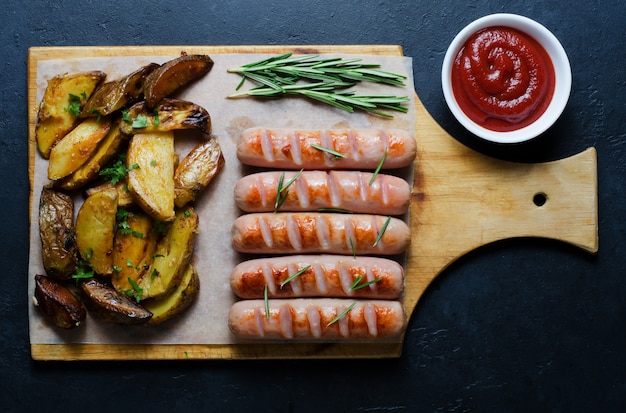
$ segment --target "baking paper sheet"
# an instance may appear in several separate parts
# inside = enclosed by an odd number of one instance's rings
[[[200,295],[192,307],[182,316],[156,327],[133,327],[105,324],[89,317],[81,328],[67,331],[56,328],[44,320],[32,302],[29,307],[30,338],[31,344],[91,343],[104,344],[227,344],[237,342],[228,329],[227,322],[228,310],[236,298],[230,289],[229,280],[231,269],[244,258],[231,248],[230,239],[231,224],[241,213],[234,205],[233,188],[237,180],[249,171],[240,165],[236,157],[236,144],[241,132],[246,128],[259,126],[319,129],[346,128],[396,128],[415,131],[415,107],[411,57],[346,55],[342,57],[361,57],[365,63],[381,63],[381,69],[407,75],[405,88],[374,84],[359,84],[355,89],[361,94],[390,94],[410,97],[408,113],[394,112],[394,119],[388,119],[363,112],[350,113],[300,98],[289,98],[277,100],[227,99],[228,95],[232,94],[240,80],[238,75],[228,73],[227,69],[256,61],[271,55],[258,54],[219,54],[211,56],[215,63],[211,72],[176,96],[196,103],[207,109],[212,119],[212,134],[218,139],[225,157],[225,167],[211,185],[196,201],[196,209],[200,218],[200,233],[197,240],[192,262],[197,269],[201,280]],[[162,63],[176,57],[150,57],[88,58],[39,61],[37,68],[37,103],[41,100],[49,79],[58,74],[94,70],[107,72],[107,80],[113,80],[123,76],[150,62]],[[34,290],[34,274],[44,274],[38,224],[38,207],[41,188],[49,182],[47,178],[47,161],[36,152],[35,161],[30,236],[30,252],[28,294],[30,300]],[[181,158],[198,142],[198,134],[177,132],[176,150]],[[83,199],[77,197],[75,207],[77,212]],[[411,171],[406,171],[406,179],[411,180]],[[255,86],[247,82],[244,89]]]

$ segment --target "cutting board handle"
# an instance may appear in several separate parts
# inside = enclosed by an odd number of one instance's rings
[[[419,151],[415,166],[413,196],[411,215],[412,240],[407,261],[407,307],[411,312],[416,302],[433,279],[453,262],[474,249],[504,239],[526,237],[538,237],[556,239],[576,246],[590,253],[598,251],[597,174],[597,156],[595,148],[590,148],[569,158],[543,163],[517,163],[496,159],[477,152],[463,145],[448,134],[423,110],[418,112],[418,137]]]

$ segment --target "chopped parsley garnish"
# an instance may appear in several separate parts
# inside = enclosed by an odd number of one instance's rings
[[[121,234],[126,235],[131,235],[138,238],[145,238],[147,234],[144,234],[138,231],[133,230],[128,222],[128,213],[125,209],[120,207],[116,213],[116,217],[118,230]]]
[[[75,116],[79,116],[82,102],[81,98],[82,97],[71,93],[69,95],[69,102],[68,107],[65,108],[65,110],[71,113]],[[84,91],[82,94],[83,98],[86,98],[86,95]]]
[[[137,129],[147,128],[148,124],[147,118],[144,114],[139,114],[136,119],[135,118],[132,122],[132,128]]]
[[[127,168],[125,164],[126,163],[126,159],[125,155],[120,155],[116,161],[110,167],[104,168],[98,173],[105,178],[110,180],[113,185],[121,181],[125,178],[129,171],[140,168],[138,164],[134,164]]]
[[[138,304],[141,300],[141,297],[143,293],[143,289],[138,285],[136,281],[129,277],[128,281],[132,287],[132,289],[126,290],[124,290],[124,293],[128,296],[135,299]]]

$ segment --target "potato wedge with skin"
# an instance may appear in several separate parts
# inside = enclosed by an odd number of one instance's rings
[[[174,175],[175,197],[175,205],[180,208],[194,200],[199,193],[208,186],[213,179],[220,171],[225,163],[224,157],[217,139],[212,138],[195,146],[177,167]]]
[[[153,298],[161,298],[171,293],[179,283],[190,261],[198,231],[199,218],[193,208],[189,207],[176,212],[176,219],[170,224],[166,234],[158,242],[152,264],[139,284],[143,291],[142,297],[146,299]]]
[[[70,191],[82,188],[88,183],[99,177],[99,173],[103,166],[113,159],[123,144],[129,137],[121,132],[118,124],[114,123],[106,136],[99,144],[95,152],[86,162],[70,175],[55,182],[55,187],[65,190]]]
[[[41,102],[38,109],[37,122],[35,132],[35,138],[39,152],[45,159],[49,158],[52,147],[70,131],[71,131],[76,123],[77,117],[70,109],[70,94],[80,99],[81,105],[106,78],[106,73],[99,71],[91,71],[73,74],[65,74],[56,76],[49,80]]]
[[[104,84],[96,90],[85,104],[79,117],[106,116],[126,106],[130,106],[140,99],[143,94],[144,81],[149,74],[160,66],[156,63],[152,63],[142,67],[118,80],[108,82]]]
[[[141,305],[153,314],[152,318],[145,324],[151,326],[160,324],[177,316],[185,311],[194,301],[198,295],[200,290],[200,280],[197,271],[192,265],[188,265],[180,282],[172,293],[160,299],[151,299],[142,301]]]
[[[127,168],[130,169],[127,175],[128,188],[139,206],[148,214],[158,221],[172,221],[175,215],[174,206],[174,167],[175,161],[174,138],[173,132],[160,132],[162,133],[136,134],[131,139],[127,154]]]
[[[113,244],[116,221],[116,214],[118,206],[118,192],[113,189],[95,193],[86,199],[78,212],[76,220],[76,241],[80,255],[92,268],[95,272],[101,275],[111,275],[113,271]]]
[[[97,279],[93,278],[81,284],[85,305],[91,315],[104,322],[125,325],[140,325],[149,321],[152,316],[150,312],[138,304],[135,299],[128,296],[127,294],[116,291],[112,286]]]
[[[87,197],[99,192],[106,190],[113,189],[118,192],[118,207],[125,208],[130,208],[136,205],[134,199],[128,189],[126,181],[121,181],[114,184],[111,182],[106,182],[100,185],[87,188],[84,193]]]
[[[133,286],[130,280],[138,284],[139,280],[146,272],[152,262],[152,259],[157,243],[158,234],[153,229],[153,219],[142,213],[138,213],[128,212],[126,219],[121,224],[118,220],[118,228],[115,235],[113,247],[113,260],[114,272],[111,278],[111,282],[113,286],[117,291],[122,292],[132,290]]]
[[[68,279],[75,272],[78,261],[78,251],[75,238],[74,213],[74,202],[69,195],[44,187],[41,192],[39,208],[39,230],[42,247],[42,253],[43,265],[47,275],[55,279]]]
[[[78,170],[92,155],[97,149],[99,144],[108,134],[111,128],[111,119],[107,118],[103,118],[99,120],[95,118],[90,118],[85,120],[79,124],[53,147],[50,153],[48,168],[48,178],[53,181],[64,178]]]
[[[144,93],[145,99],[149,107],[154,107],[164,98],[168,97],[177,90],[196,79],[204,75],[213,67],[214,63],[212,59],[207,55],[183,55],[165,63],[148,75],[144,87]]]
[[[64,285],[43,275],[38,275],[35,275],[35,288],[33,298],[35,304],[46,318],[50,320],[55,326],[65,329],[70,329],[78,327],[86,318],[86,311],[79,299]]]
[[[130,135],[141,133],[161,132],[186,129],[197,129],[206,134],[209,134],[211,129],[211,119],[209,113],[202,107],[194,103],[182,100],[166,98],[160,101],[154,108],[150,108],[145,101],[140,102],[132,106],[125,115],[120,123],[121,128],[123,132]]]

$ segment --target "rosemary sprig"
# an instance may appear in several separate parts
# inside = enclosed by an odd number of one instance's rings
[[[372,246],[372,247],[376,247],[382,238],[390,222],[391,218],[392,217],[388,216],[385,221],[380,231],[379,232],[377,237],[375,241]]]
[[[274,208],[274,212],[277,212],[285,201],[289,193],[288,189],[299,177],[302,173],[304,169],[302,169],[283,186],[285,176],[285,172],[282,172],[278,183],[277,191]]]
[[[336,158],[343,158],[347,157],[343,154],[332,149],[319,145],[312,143],[311,146],[316,149],[320,151],[325,152],[329,154],[334,156]]]
[[[277,77],[284,75],[294,78],[302,78],[316,80],[346,81],[355,82],[366,81],[401,86],[405,85],[406,76],[376,69],[381,65],[360,63],[361,59],[324,58],[320,59],[318,55],[303,55],[293,56],[290,52],[282,55],[241,66],[242,67],[227,69],[231,73],[237,73],[245,77],[253,75],[268,77]]]
[[[346,316],[352,309],[356,304],[356,302],[353,302],[351,305],[346,308],[343,312],[338,315],[333,319],[326,325],[327,327],[337,322]]]
[[[228,98],[237,98],[251,96],[276,98],[288,95],[298,95],[322,102],[349,112],[359,109],[384,117],[392,118],[393,116],[382,111],[381,109],[400,111],[406,113],[408,109],[402,104],[409,101],[409,97],[400,97],[388,95],[358,95],[353,92],[343,90],[364,81],[405,87],[406,76],[378,69],[381,65],[361,63],[361,59],[352,59],[332,58],[318,59],[319,55],[309,55],[293,56],[288,53],[227,70],[228,72],[239,74],[243,77],[235,90],[240,90],[247,78],[259,85],[247,91],[231,94]]]
[[[280,288],[282,289],[284,285],[288,284],[290,282],[301,275],[307,271],[311,268],[311,265],[307,265],[307,266],[301,269],[289,277],[280,284]]]
[[[361,282],[364,278],[364,276],[363,275],[359,275],[355,280],[351,286],[350,285],[349,291],[353,291],[364,288],[370,285],[381,281],[383,279],[379,277],[367,282],[361,284]]]
[[[382,156],[381,160],[377,166],[368,184],[370,186],[372,185],[380,171],[386,159],[387,155],[387,150],[385,150]]]

